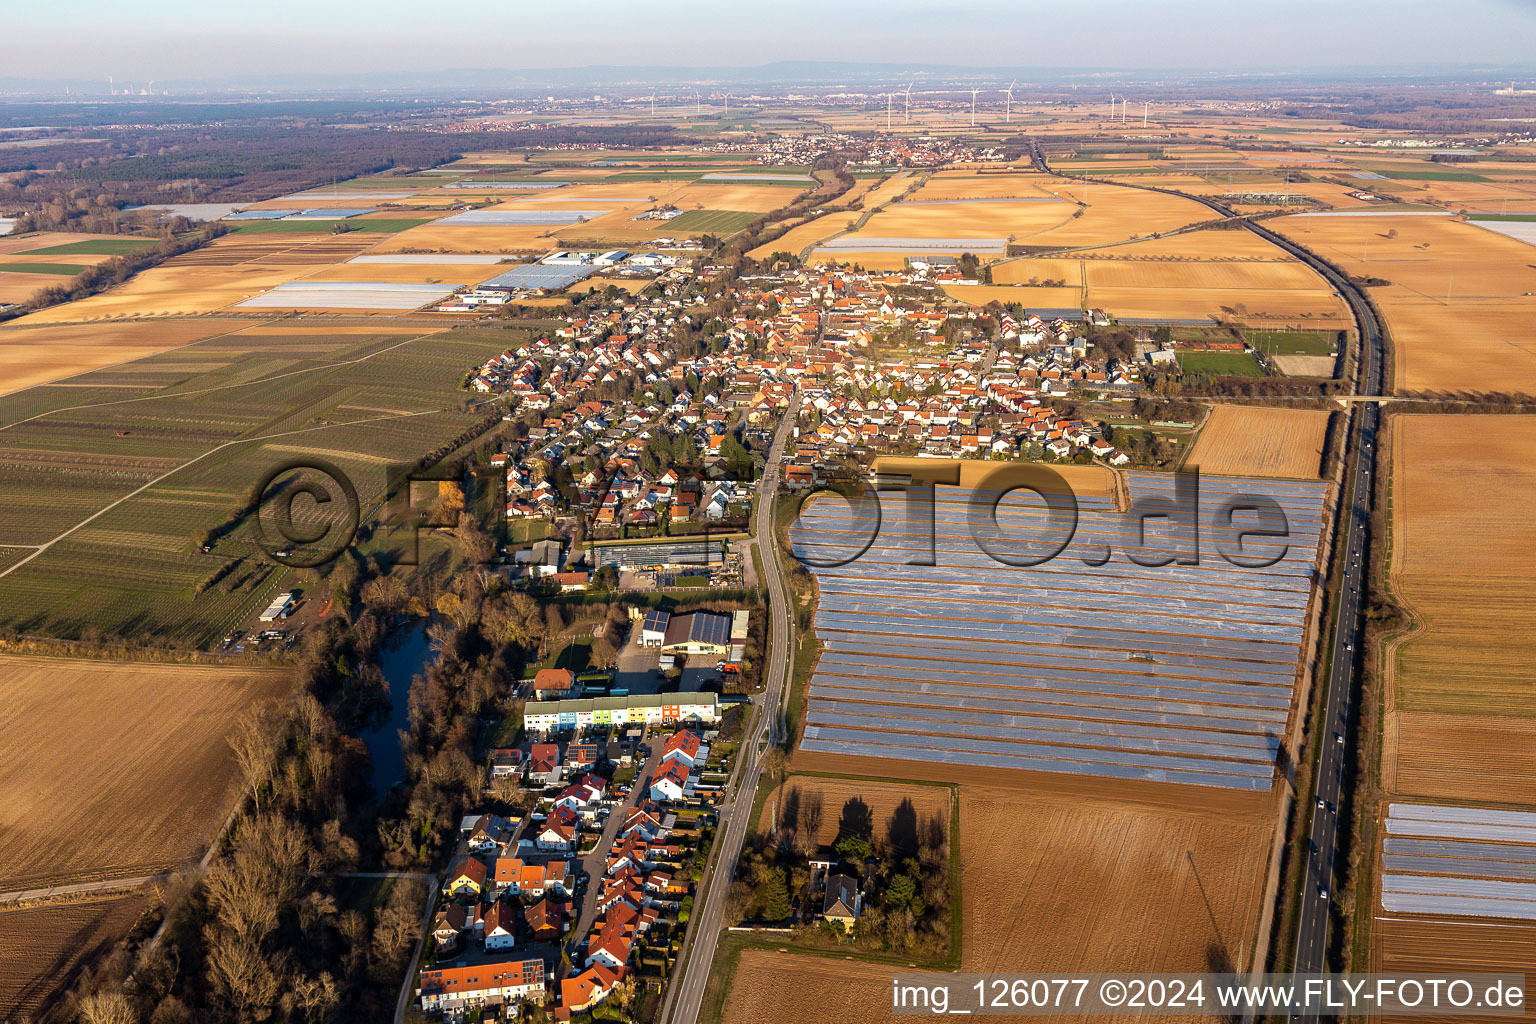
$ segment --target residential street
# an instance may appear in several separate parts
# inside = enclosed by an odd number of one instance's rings
[[[662,743],[660,736],[653,738],[648,728],[641,744],[651,743],[652,755],[640,768],[635,777],[635,784],[624,803],[614,808],[605,824],[597,846],[588,854],[578,860],[577,874],[584,870],[590,875],[587,889],[581,901],[580,912],[568,937],[567,946],[571,953],[573,964],[580,966],[576,959],[576,945],[588,932],[596,916],[595,904],[606,868],[606,858],[613,845],[621,823],[643,795],[642,784],[648,782],[660,759]]]

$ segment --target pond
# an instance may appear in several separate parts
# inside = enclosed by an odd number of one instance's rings
[[[425,671],[435,658],[427,634],[425,620],[393,634],[380,657],[380,669],[389,687],[391,706],[387,716],[383,716],[376,727],[361,734],[369,750],[372,763],[372,779],[375,795],[381,798],[405,779],[404,754],[399,741],[399,731],[406,728],[408,723],[408,692],[414,676]]]

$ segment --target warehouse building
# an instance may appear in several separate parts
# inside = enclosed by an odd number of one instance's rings
[[[732,621],[731,616],[719,613],[697,612],[683,615],[673,615],[667,625],[661,646],[662,654],[705,655],[724,656],[729,652]]]
[[[554,701],[527,702],[524,712],[524,728],[535,733],[564,732],[595,727],[630,724],[650,724],[671,725],[683,723],[714,724],[720,719],[718,696],[713,693],[687,692]]]

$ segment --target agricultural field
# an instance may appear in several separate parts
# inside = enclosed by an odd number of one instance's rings
[[[1530,245],[1446,216],[1385,215],[1375,211],[1371,215],[1283,217],[1269,225],[1356,276],[1390,282],[1369,287],[1369,295],[1384,318],[1393,348],[1393,386],[1405,390],[1453,390],[1536,393],[1536,351],[1522,341],[1536,309],[1536,273]]]
[[[187,320],[158,323],[123,323],[49,326],[32,328],[0,326],[0,395],[71,377],[114,364],[133,361],[147,356],[242,328],[241,322]]]
[[[25,302],[41,289],[58,286],[68,282],[56,275],[45,273],[28,273],[0,272],[0,302],[9,303],[18,303]]]
[[[348,236],[296,235],[289,233],[253,237],[238,233],[223,236],[194,251],[173,258],[106,292],[32,313],[13,323],[23,326],[129,317],[193,315],[217,311],[288,281],[304,277],[318,269],[350,258],[373,244],[379,236],[356,233]]]
[[[132,238],[113,235],[86,235],[70,232],[38,232],[30,234],[0,237],[0,257],[12,255],[55,258],[66,256],[74,257],[86,255],[107,256],[124,255],[157,243],[153,240]]]
[[[1258,325],[1343,327],[1349,322],[1346,307],[1321,277],[1265,240],[1245,231],[1200,231],[1168,238],[1138,241],[1078,253],[1072,256],[1013,259],[992,267],[993,285],[1025,285],[1018,301],[1027,305],[1101,307],[1116,315],[1134,317],[1212,318]],[[949,293],[965,300],[970,289],[953,288]],[[1071,302],[1052,301],[1072,295]]]
[[[890,1011],[892,967],[847,959],[755,949],[742,950],[724,1007],[721,1024],[819,1024],[830,1020],[845,1024],[879,1024],[896,1019]]]
[[[255,702],[285,696],[292,682],[287,670],[191,666],[0,656],[0,701],[6,709],[5,747],[27,754],[0,762],[0,821],[0,890],[151,874],[174,867],[199,855],[229,810],[240,785],[235,759],[226,739],[240,713]],[[79,845],[79,823],[90,822],[91,842]]]
[[[1428,977],[1446,977],[1465,972],[1501,972],[1526,974],[1528,980],[1536,975],[1536,924],[1510,921],[1455,920],[1382,915],[1372,923],[1371,971]],[[1379,1018],[1385,1024],[1406,1024],[1437,1019],[1420,1016],[1386,1016]],[[1528,1013],[1477,1018],[1490,1021],[1529,1021]]]
[[[1198,466],[1204,474],[1315,479],[1321,474],[1321,461],[1330,415],[1329,411],[1275,408],[1219,404],[1214,407],[1186,461],[1187,466]]]
[[[1133,786],[1105,782],[1096,791],[1086,787],[1034,790],[961,786],[961,842],[963,907],[962,972],[1063,972],[1086,971],[1185,972],[1245,970],[1252,961],[1273,826],[1273,809],[1268,798],[1216,801],[1169,799],[1138,803]]]
[[[1385,652],[1389,673],[1383,736],[1383,784],[1388,791],[1411,796],[1536,804],[1536,707],[1531,700],[1536,671],[1530,658],[1510,655],[1529,640],[1530,609],[1536,597],[1536,555],[1529,541],[1529,511],[1536,498],[1536,471],[1529,454],[1536,441],[1536,424],[1523,417],[1467,415],[1395,415],[1391,418],[1390,565],[1392,589],[1420,626]]]
[[[0,484],[9,499],[0,509],[0,546],[53,544],[0,578],[0,623],[73,638],[93,629],[173,643],[206,644],[250,619],[289,576],[262,556],[245,526],[221,538],[210,553],[198,548],[203,531],[224,524],[247,490],[275,466],[300,454],[319,454],[350,474],[364,500],[382,490],[389,464],[413,461],[487,415],[465,407],[460,385],[465,369],[514,344],[533,328],[351,333],[290,321],[283,327],[220,335],[170,352],[80,375],[67,388],[39,386],[4,399],[5,445],[0,454]],[[101,585],[96,569],[107,560],[118,567],[110,587]]]
[[[1218,509],[1225,495],[1267,493],[1286,510],[1290,531],[1262,573],[1214,558],[1176,579],[1134,563],[1121,546],[1105,556],[1106,544],[1122,545],[1123,523],[1112,502],[1077,493],[1078,515],[1066,549],[1025,573],[987,557],[968,530],[973,497],[962,489],[936,486],[931,500],[891,499],[865,551],[847,545],[850,513],[841,501],[806,504],[789,533],[796,554],[813,562],[818,592],[815,627],[822,649],[809,685],[795,767],[816,770],[819,756],[855,763],[867,758],[908,762],[907,770],[882,765],[882,776],[933,778],[922,771],[950,772],[949,778],[970,781],[978,770],[1033,772],[1269,793],[1276,754],[1291,712],[1323,512],[1323,488],[1315,481],[1207,475],[1202,480],[1202,507]],[[1038,535],[1045,514],[1041,502],[1014,496],[995,506],[1002,530]],[[1167,474],[1125,473],[1129,498],[1168,497],[1173,485]],[[933,558],[917,560],[901,525],[915,516],[934,523]]]
[[[874,827],[873,834],[878,837],[885,836],[896,809],[910,800],[916,823],[927,822],[937,814],[947,828],[950,820],[951,792],[950,787],[934,785],[906,785],[847,778],[791,775],[769,796],[757,825],[759,831],[772,831],[776,812],[780,827],[804,826],[808,822],[817,824],[813,842],[829,847],[840,838],[840,822],[845,812],[857,817],[866,815]]]
[[[26,1021],[48,1008],[54,999],[74,982],[80,968],[111,948],[126,935],[149,906],[147,897],[134,895],[0,910],[0,1010],[6,1023]]]

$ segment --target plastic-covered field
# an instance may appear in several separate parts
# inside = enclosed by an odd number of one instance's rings
[[[1536,920],[1536,813],[1485,808],[1393,803],[1389,808],[1382,839],[1382,908],[1396,912]]]
[[[980,508],[1004,537],[1040,536],[1049,521],[1042,501],[988,496],[972,507],[972,491],[937,486],[931,501],[909,501],[901,491],[882,494],[878,526],[837,499],[810,502],[790,533],[796,554],[813,567],[820,590],[815,627],[824,649],[811,683],[802,750],[1268,790],[1293,697],[1322,524],[1324,486],[1313,482],[1204,477],[1193,513],[1198,523],[1198,564],[1181,564],[1172,555],[1185,550],[1166,517],[1148,519],[1145,534],[1127,528],[1138,520],[1099,499],[1081,499],[1073,537],[1059,555],[1032,567],[1002,563],[980,548],[969,524]],[[1258,499],[1272,502],[1285,516],[1284,537],[1246,537],[1236,553],[1234,531],[1259,526],[1250,513],[1237,512],[1228,525],[1224,509]],[[1129,474],[1130,500],[1176,502],[1172,476]]]

